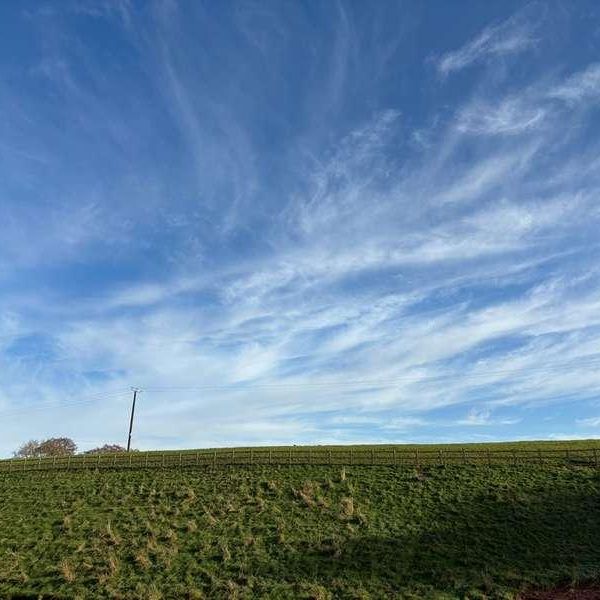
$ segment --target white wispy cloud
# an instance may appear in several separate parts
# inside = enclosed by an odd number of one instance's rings
[[[584,101],[597,99],[600,94],[600,64],[596,63],[588,66],[585,70],[576,73],[567,78],[564,82],[557,85],[548,92],[549,97],[562,100],[569,103],[576,103]]]
[[[577,423],[584,426],[589,427],[600,427],[600,417],[592,417],[588,418],[582,419],[577,420]]]
[[[530,48],[535,44],[536,40],[534,33],[537,25],[536,16],[539,20],[539,9],[534,5],[530,5],[514,16],[496,25],[488,26],[469,42],[457,50],[446,53],[437,60],[437,67],[442,76],[465,68],[475,63],[492,58],[515,54]]]
[[[460,425],[473,426],[507,425],[514,425],[520,422],[520,418],[515,418],[493,419],[491,410],[487,409],[478,409],[474,408],[470,410],[465,418],[457,421],[456,424]]]
[[[546,109],[541,106],[531,106],[519,97],[509,99],[495,106],[478,103],[474,106],[468,108],[459,118],[457,126],[460,131],[477,135],[518,135],[528,130],[542,125],[547,113]]]

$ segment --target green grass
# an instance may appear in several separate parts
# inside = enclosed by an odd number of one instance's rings
[[[0,475],[0,598],[355,598],[472,599],[515,598],[522,589],[600,580],[600,472],[591,467],[539,466],[430,466],[417,469],[402,466],[246,465],[237,467],[26,472]]]

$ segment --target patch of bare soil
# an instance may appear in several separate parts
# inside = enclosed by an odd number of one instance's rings
[[[532,591],[527,592],[520,596],[520,600],[600,600],[600,585],[589,586],[576,588],[565,587],[548,590]]]

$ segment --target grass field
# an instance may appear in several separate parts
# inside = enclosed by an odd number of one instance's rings
[[[122,469],[2,473],[0,477],[0,598],[372,598],[452,599],[515,598],[526,589],[600,581],[600,472],[591,466],[537,465],[466,465],[434,466],[247,465],[175,469]]]

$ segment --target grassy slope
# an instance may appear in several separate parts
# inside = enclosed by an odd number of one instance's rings
[[[551,585],[566,581],[600,579],[600,474],[590,468],[538,467],[433,467],[418,471],[403,467],[251,466],[210,469],[191,469],[25,473],[0,476],[0,597],[13,597],[230,598],[512,598],[526,585]]]

